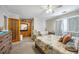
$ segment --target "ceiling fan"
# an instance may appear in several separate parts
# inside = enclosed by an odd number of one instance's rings
[[[62,5],[43,5],[45,6],[41,6],[43,10],[44,9],[46,12],[47,13],[54,13],[54,10],[58,8],[62,7]]]

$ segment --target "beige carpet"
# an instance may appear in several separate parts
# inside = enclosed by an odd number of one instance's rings
[[[40,54],[40,53],[35,47],[34,48],[35,44],[30,38],[23,38],[22,42],[21,40],[20,43],[18,43],[12,44],[12,47],[11,54]]]

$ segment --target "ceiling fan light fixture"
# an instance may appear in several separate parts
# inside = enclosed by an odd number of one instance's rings
[[[45,12],[48,13],[53,13],[53,10],[51,9],[49,9]]]
[[[48,9],[46,12],[47,13],[49,13]]]
[[[52,9],[48,9],[49,12],[52,12]]]

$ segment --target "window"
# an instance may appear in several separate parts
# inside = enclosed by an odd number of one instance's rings
[[[75,36],[79,37],[79,16],[75,16],[77,17],[68,18],[68,32],[72,32],[73,34],[73,36]]]
[[[67,28],[68,30],[67,25],[67,19],[64,19],[63,22],[62,26],[63,24],[63,32],[67,32]]]
[[[76,17],[68,18],[57,21],[56,22],[56,33],[57,35],[61,35],[68,32],[71,32],[73,36],[79,37],[79,17],[78,16]]]

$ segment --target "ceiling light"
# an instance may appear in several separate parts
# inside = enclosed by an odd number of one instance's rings
[[[52,9],[49,9],[45,12],[48,13],[52,13]]]
[[[47,13],[49,13],[48,9],[46,12]]]
[[[46,13],[54,13],[54,11],[57,7],[58,8],[62,7],[62,5],[45,5],[41,7],[43,8],[42,9],[46,10]]]
[[[48,9],[49,12],[52,12],[52,9]]]

